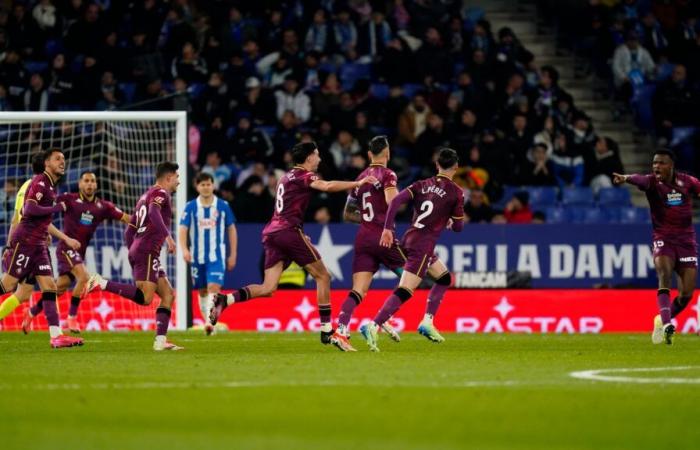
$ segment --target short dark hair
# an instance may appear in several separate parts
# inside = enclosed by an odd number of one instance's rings
[[[381,153],[384,149],[388,147],[389,145],[388,139],[386,135],[379,135],[372,138],[369,143],[369,150],[373,155],[377,155]]]
[[[80,177],[78,178],[82,179],[84,175],[90,174],[94,174],[96,175],[94,170],[90,169],[85,169],[87,170],[83,170],[80,174]]]
[[[52,148],[45,150],[43,153],[43,158],[42,162],[48,161],[54,153],[63,153],[61,149],[57,148]]]
[[[214,179],[212,175],[209,173],[205,172],[201,172],[196,175],[195,180],[195,184],[198,184],[197,185],[202,182],[209,181],[214,184]]]
[[[657,149],[654,153],[654,157],[656,155],[667,155],[675,164],[676,158],[675,153],[671,150],[667,148],[659,148],[661,149]]]
[[[37,153],[32,157],[31,164],[33,173],[36,175],[43,173],[45,169],[44,162],[44,154],[43,152],[41,153]]]
[[[442,147],[439,151],[437,162],[440,168],[445,169],[449,169],[459,162],[459,158],[457,152],[453,149],[446,147]]]
[[[309,142],[299,143],[294,146],[291,151],[292,159],[295,164],[303,164],[308,156],[312,154],[317,148],[316,142]]]
[[[156,179],[159,179],[168,174],[175,173],[179,168],[178,164],[170,161],[160,162],[156,167]]]

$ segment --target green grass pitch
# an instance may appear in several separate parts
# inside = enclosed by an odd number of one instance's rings
[[[700,449],[700,428],[696,426],[700,393],[700,337],[679,336],[674,346],[652,346],[648,335],[449,335],[445,344],[433,344],[415,334],[405,334],[400,345],[380,338],[381,354],[368,353],[360,334],[353,334],[358,353],[343,353],[320,344],[316,334],[221,333],[209,338],[194,332],[174,334],[171,340],[186,347],[184,352],[156,353],[151,350],[152,333],[114,333],[88,334],[83,348],[50,350],[46,334],[0,333],[0,449],[27,449],[169,449],[397,449]],[[669,368],[655,371],[604,372],[619,381],[610,382],[575,379],[570,372],[608,368]]]

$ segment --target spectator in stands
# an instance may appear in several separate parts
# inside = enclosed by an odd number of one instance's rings
[[[468,199],[464,207],[465,216],[468,223],[489,223],[494,215],[493,209],[485,202],[484,193],[481,189],[477,189],[470,190]]]
[[[517,191],[506,205],[503,213],[508,223],[525,224],[532,222],[533,215],[529,205],[529,193],[526,191]]]
[[[49,38],[55,36],[60,29],[60,24],[56,12],[56,7],[53,5],[51,0],[40,0],[34,7],[32,11],[32,16],[36,23],[44,38]]]
[[[652,12],[648,11],[643,15],[641,20],[637,26],[637,32],[640,37],[640,43],[642,47],[647,49],[655,60],[665,53],[668,47],[669,43],[660,24]]]
[[[331,214],[329,208],[326,206],[320,206],[314,213],[314,222],[320,225],[327,225],[331,220]]]
[[[371,13],[371,20],[363,23],[358,31],[358,54],[367,60],[362,62],[368,62],[375,58],[382,56],[387,45],[392,38],[391,28],[385,19],[384,12],[376,10]]]
[[[557,131],[555,127],[555,121],[552,115],[548,115],[544,121],[542,130],[535,135],[533,139],[533,144],[544,144],[547,150],[547,156],[549,157],[553,154],[554,142]]]
[[[604,187],[612,187],[613,173],[625,173],[624,169],[619,153],[618,144],[611,139],[606,137],[597,137],[593,151],[584,155],[585,165],[585,172],[588,183],[595,192]]]
[[[292,111],[299,124],[307,122],[311,116],[311,106],[309,97],[304,92],[299,89],[299,83],[295,76],[290,74],[285,77],[283,89],[275,92],[276,104],[276,116],[280,121],[285,111]]]
[[[338,13],[336,22],[333,27],[336,49],[348,60],[352,61],[357,57],[355,49],[356,49],[358,36],[356,26],[351,20],[350,12],[346,9],[341,9]]]
[[[504,224],[508,223],[508,222],[504,214],[504,211],[500,210],[494,210],[492,218],[490,223],[493,224]]]
[[[4,181],[4,189],[0,193],[0,222],[4,222],[9,223],[12,219],[14,211],[15,200],[18,189],[18,183],[16,179],[9,178]]]
[[[236,161],[243,166],[253,161],[261,161],[266,160],[272,157],[274,150],[272,143],[268,135],[262,130],[253,128],[250,119],[250,114],[246,112],[241,112],[238,116],[237,124],[234,135],[232,139],[232,148]]]
[[[5,85],[1,83],[0,84],[0,112],[4,112],[12,110],[8,99],[7,90]]]
[[[44,85],[44,79],[40,74],[36,73],[30,77],[30,87],[24,92],[24,111],[48,111],[49,107],[49,95],[47,90]]]
[[[407,147],[413,147],[421,133],[426,129],[428,117],[432,111],[426,102],[424,93],[416,93],[409,105],[404,110],[399,118],[398,125],[398,144]]]
[[[655,70],[655,63],[647,49],[640,45],[638,36],[636,32],[630,31],[627,35],[625,43],[617,47],[613,56],[612,67],[614,83],[620,97],[625,101],[629,100],[632,95],[633,85],[639,85],[644,84],[645,80],[653,77]]]
[[[552,157],[554,174],[557,184],[561,189],[572,186],[577,187],[583,186],[585,180],[584,175],[584,161],[582,155],[574,152],[569,147],[565,133],[561,133],[556,137],[554,150]]]
[[[546,216],[544,212],[540,211],[534,211],[533,214],[531,223],[534,224],[542,224],[546,223]]]
[[[100,98],[97,103],[97,110],[112,110],[117,108],[123,101],[123,94],[116,81],[112,73],[113,72],[105,71],[102,76],[100,87]]]
[[[418,69],[418,77],[423,80],[430,75],[434,81],[440,83],[447,83],[452,75],[450,68],[450,63],[449,54],[442,41],[439,31],[434,27],[429,27],[426,31],[421,47],[416,52],[416,66]]]
[[[72,24],[68,30],[65,40],[66,47],[75,54],[80,54],[84,55],[89,54],[94,55],[99,52],[99,45],[103,42],[104,29],[104,25],[100,19],[100,13],[99,8],[95,3],[88,4],[81,19]]]
[[[232,170],[228,165],[222,164],[222,158],[218,151],[209,151],[206,156],[206,163],[202,168],[202,172],[211,174],[214,179],[214,187],[218,190],[221,184],[231,179],[232,175]]]
[[[311,95],[313,95],[312,101],[314,114],[320,117],[328,117],[333,108],[337,107],[339,103],[340,94],[342,90],[337,75],[334,73],[327,73],[319,90]]]
[[[276,167],[284,167],[288,164],[285,161],[285,156],[298,141],[298,134],[299,130],[297,125],[298,121],[294,113],[288,110],[284,112],[281,120],[279,121],[273,142],[274,150],[274,156],[272,162]]]
[[[51,96],[52,104],[57,105],[74,104],[75,102],[73,95],[75,86],[75,81],[73,73],[66,67],[65,56],[63,53],[58,53],[53,57],[51,69],[48,74],[48,91]]]
[[[576,154],[584,155],[590,152],[595,143],[596,137],[592,129],[590,122],[590,118],[581,112],[577,112],[572,119],[572,123],[566,131],[567,139],[567,145],[570,151]]]
[[[232,208],[236,217],[239,222],[254,222],[263,223],[269,220],[272,214],[274,206],[274,199],[266,188],[262,179],[256,175],[252,175],[247,178],[240,188],[232,203]]]
[[[426,171],[432,171],[432,167],[431,163],[436,149],[449,145],[448,134],[445,132],[443,120],[438,114],[430,113],[427,118],[427,125],[425,129],[418,137],[414,150],[411,154],[409,160],[414,166],[418,166],[426,169]]]
[[[20,111],[24,109],[24,93],[27,86],[27,82],[29,78],[27,72],[22,63],[19,52],[11,48],[5,52],[5,60],[0,62],[0,79],[6,85],[8,92],[8,101],[12,110]]]
[[[552,186],[556,184],[554,174],[553,163],[549,158],[547,152],[547,146],[542,143],[533,146],[528,153],[528,157],[519,165],[518,171],[520,184],[530,186]]]
[[[522,163],[525,160],[527,152],[530,148],[533,138],[533,137],[528,127],[528,120],[526,115],[522,113],[516,113],[513,117],[512,122],[512,126],[507,136],[508,150],[511,158],[518,164]]]
[[[326,19],[326,15],[323,9],[319,8],[314,12],[313,21],[308,30],[305,37],[305,48],[307,52],[315,51],[321,53],[326,53],[329,49],[331,41],[331,36],[330,27]]]
[[[559,75],[558,71],[552,66],[543,66],[540,71],[539,84],[532,92],[530,96],[530,101],[536,113],[540,117],[544,117],[556,106],[558,99],[564,95],[568,95],[558,86]]]
[[[350,167],[350,162],[352,154],[361,150],[358,142],[348,130],[340,130],[338,133],[337,138],[330,147],[329,151],[332,156],[335,167],[340,171],[344,171]]]
[[[171,75],[173,79],[178,78],[182,78],[187,84],[198,83],[202,83],[206,81],[208,69],[204,60],[197,53],[192,43],[188,42],[183,45],[181,55],[171,61]]]
[[[670,142],[673,127],[693,126],[699,124],[696,116],[700,100],[696,91],[688,80],[686,67],[679,63],[673,70],[671,78],[659,85],[655,93],[653,101],[653,109],[658,135]]]

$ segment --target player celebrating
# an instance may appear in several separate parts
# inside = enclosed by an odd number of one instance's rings
[[[20,280],[15,292],[3,301],[0,305],[0,321],[10,314],[22,303],[29,301],[34,288],[35,278],[31,276],[23,280]],[[16,196],[13,216],[8,234],[8,243],[11,239],[12,234],[21,220],[25,197],[27,191],[33,178],[31,178],[24,182],[18,191]],[[52,224],[48,228],[48,234],[61,240],[66,246],[72,250],[77,250],[81,247],[78,241],[67,236]],[[38,153],[32,159],[32,168],[34,175],[38,175],[44,172],[44,157],[43,153]],[[28,320],[29,308],[25,312],[25,317],[22,323],[22,328],[25,334],[29,333],[31,321],[31,316]],[[9,246],[4,249],[9,251]],[[49,240],[46,244],[50,244]],[[40,300],[37,304],[41,304]]]
[[[433,325],[433,319],[436,314],[442,299],[451,282],[451,274],[434,253],[435,244],[443,229],[448,228],[456,232],[462,231],[464,221],[463,206],[464,202],[463,191],[451,181],[458,167],[458,156],[454,149],[444,148],[440,150],[437,162],[438,173],[435,177],[415,182],[396,196],[389,205],[380,241],[382,247],[391,248],[395,245],[394,230],[395,217],[401,205],[413,199],[414,215],[411,225],[402,238],[401,246],[404,250],[407,258],[398,287],[386,301],[372,322],[362,326],[360,330],[371,351],[379,351],[377,344],[377,331],[413,294],[427,272],[437,281],[428,294],[426,314],[418,329],[419,333],[434,342],[443,342],[444,339]]]
[[[672,345],[676,327],[671,323],[671,319],[683,311],[688,304],[695,288],[697,269],[697,248],[695,231],[692,222],[692,198],[700,193],[700,182],[695,178],[687,174],[676,172],[674,168],[675,160],[674,154],[670,150],[660,149],[655,152],[652,164],[652,173],[645,175],[626,175],[614,173],[613,180],[616,184],[627,183],[634,185],[646,193],[652,218],[654,263],[658,278],[657,302],[660,312],[654,319],[654,328],[651,341],[655,344],[663,342]],[[677,275],[679,295],[671,302],[669,294],[674,270]]]
[[[62,335],[56,302],[57,295],[51,262],[48,251],[48,230],[53,213],[65,211],[66,207],[64,203],[55,203],[56,197],[55,185],[59,177],[65,173],[65,158],[60,149],[48,149],[43,153],[44,173],[34,176],[27,192],[21,220],[10,236],[9,249],[3,254],[3,268],[5,272],[0,279],[0,294],[13,291],[21,280],[30,279],[34,276],[41,290],[45,316],[49,325],[50,345],[54,348],[70,347],[83,344],[83,339]]]
[[[333,330],[331,324],[330,283],[330,275],[319,254],[304,234],[302,228],[304,214],[314,190],[326,192],[341,192],[377,182],[376,177],[368,176],[357,181],[322,181],[315,172],[321,160],[315,142],[296,144],[290,152],[295,166],[280,179],[277,188],[275,210],[272,219],[265,227],[262,233],[262,239],[265,252],[264,280],[262,285],[249,285],[227,295],[218,294],[210,314],[211,323],[215,325],[223,310],[230,304],[247,301],[253,298],[270,296],[276,291],[282,271],[293,261],[310,273],[317,285],[317,300],[321,324],[321,343],[326,344],[333,344],[342,351],[354,351],[346,337]]]
[[[172,218],[171,193],[175,191],[180,182],[177,163],[163,162],[156,167],[156,184],[150,188],[139,198],[125,234],[125,240],[129,250],[129,261],[132,268],[135,285],[107,281],[98,274],[90,275],[85,290],[86,295],[98,286],[103,290],[119,295],[141,305],[150,305],[156,292],[162,301],[156,311],[156,335],[153,347],[154,351],[171,350],[179,350],[183,348],[167,341],[166,336],[171,314],[171,309],[174,299],[174,291],[160,263],[160,251],[164,241],[170,253],[174,253],[176,246],[170,232]]]
[[[349,323],[355,310],[369,290],[373,276],[382,264],[393,271],[399,272],[406,261],[397,240],[388,250],[378,244],[384,225],[387,206],[398,195],[396,174],[386,167],[390,157],[389,143],[386,136],[376,136],[369,142],[369,153],[370,165],[358,176],[358,180],[370,175],[379,181],[375,184],[366,184],[351,191],[346,204],[344,215],[345,221],[361,223],[355,239],[352,267],[353,277],[353,286],[342,306],[339,316],[338,333],[349,337]],[[400,339],[398,333],[385,321],[381,326],[397,343]]]
[[[187,203],[180,223],[178,235],[179,243],[183,251],[185,261],[192,264],[191,271],[194,288],[199,290],[199,305],[202,316],[205,321],[205,331],[208,336],[215,329],[209,320],[209,312],[216,294],[220,293],[224,278],[224,259],[226,263],[226,270],[232,270],[236,265],[237,235],[235,224],[235,217],[227,202],[214,195],[214,180],[211,174],[205,173],[199,173],[195,179],[196,189],[199,194],[197,198]],[[225,257],[224,229],[228,235],[229,247],[228,258]],[[189,232],[192,250],[190,250],[186,240]]]

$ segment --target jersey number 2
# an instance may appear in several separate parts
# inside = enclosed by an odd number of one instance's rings
[[[425,200],[421,205],[419,210],[423,212],[416,219],[414,223],[414,227],[420,229],[424,228],[425,224],[421,223],[421,221],[431,214],[433,210],[434,206],[433,202],[429,200]]]
[[[147,214],[147,209],[145,205],[141,205],[139,209],[136,214],[137,218],[137,229],[140,229],[143,225],[145,221]]]

